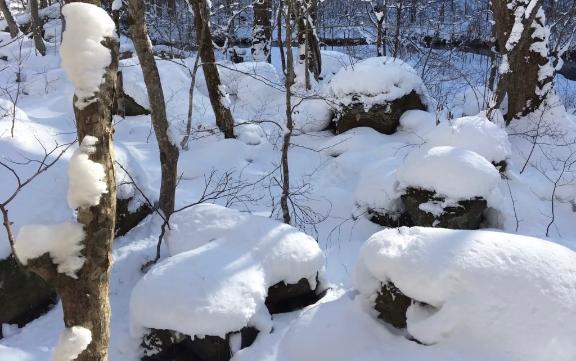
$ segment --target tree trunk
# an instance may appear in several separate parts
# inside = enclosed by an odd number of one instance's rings
[[[299,64],[304,65],[306,69],[305,75],[307,80],[309,75],[308,71],[312,73],[317,81],[321,72],[321,55],[320,48],[314,25],[314,19],[316,11],[316,4],[314,0],[297,0],[294,11],[298,30],[297,28],[298,53],[298,60]],[[306,88],[310,89],[309,81],[306,81]]]
[[[66,327],[81,326],[91,331],[92,340],[85,350],[75,359],[79,361],[106,361],[108,353],[110,309],[109,300],[109,276],[111,261],[111,252],[114,233],[116,206],[116,190],[113,160],[112,136],[113,132],[112,115],[111,111],[116,93],[116,75],[118,67],[118,43],[116,38],[103,40],[103,44],[111,51],[111,64],[106,68],[102,83],[96,95],[98,100],[81,109],[74,105],[77,127],[77,134],[80,141],[88,134],[98,139],[90,158],[104,167],[106,178],[107,192],[101,195],[99,205],[78,208],[77,220],[83,227],[85,235],[82,254],[85,259],[83,266],[76,274],[76,279],[58,272],[50,257],[46,254],[28,262],[28,268],[38,274],[55,287],[61,299]],[[76,105],[77,96],[73,96]]]
[[[234,138],[234,120],[225,98],[225,94],[222,87],[214,55],[212,37],[209,24],[209,14],[206,0],[189,0],[194,13],[194,21],[197,34],[197,39],[202,39],[198,46],[206,81],[211,104],[216,117],[216,123],[219,128],[224,134],[225,138]]]
[[[42,35],[43,31],[43,26],[39,17],[38,0],[30,0],[31,18],[31,22],[33,35],[35,46],[37,50],[42,56],[46,55],[46,49]]]
[[[397,0],[396,5],[396,23],[394,47],[393,56],[395,58],[399,55],[400,47],[400,32],[401,28],[402,16],[403,5],[402,0]]]
[[[277,21],[277,38],[278,46],[280,54],[282,69],[284,74],[286,74],[286,61],[285,57],[283,44],[282,39],[282,16],[283,0],[279,0],[278,6]]]
[[[254,61],[264,61],[271,62],[271,57],[270,53],[271,49],[272,27],[271,21],[272,13],[272,0],[254,0],[253,7],[253,26],[251,50],[252,56]]]
[[[18,27],[10,11],[6,2],[6,0],[0,0],[0,9],[6,22],[7,22],[10,34],[12,38],[14,38],[18,35],[19,31]]]
[[[500,106],[507,94],[508,100],[508,111],[506,115],[507,124],[513,119],[532,113],[541,105],[553,87],[553,82],[556,61],[550,52],[547,32],[544,30],[546,26],[542,0],[538,0],[534,3],[530,13],[527,14],[528,0],[518,1],[513,5],[506,0],[492,0],[492,7],[497,44],[502,58],[502,64],[500,68],[500,77],[496,93],[496,106]],[[515,31],[520,27],[521,31]]]
[[[163,91],[157,66],[154,58],[153,51],[149,37],[145,19],[145,5],[144,0],[129,0],[128,4],[130,20],[130,30],[132,38],[141,66],[147,90],[151,111],[151,117],[159,149],[162,176],[159,202],[160,208],[168,219],[174,210],[175,202],[175,196],[177,181],[177,165],[179,154],[177,146],[171,142],[168,132],[169,126],[166,113],[165,102]]]
[[[285,41],[287,56],[287,64],[285,80],[285,88],[286,92],[285,96],[286,116],[286,130],[284,131],[281,157],[282,175],[282,192],[280,201],[284,224],[290,224],[291,220],[290,212],[289,208],[290,186],[289,171],[288,154],[293,127],[292,115],[291,92],[291,87],[295,80],[292,46],[291,37],[292,39],[292,28],[290,14],[292,14],[295,0],[287,0],[288,10],[286,18],[286,41]]]

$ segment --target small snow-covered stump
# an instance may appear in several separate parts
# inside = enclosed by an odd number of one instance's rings
[[[318,280],[324,261],[322,252],[314,239],[290,226],[264,217],[255,216],[212,204],[201,204],[173,215],[171,228],[166,236],[170,257],[152,268],[139,282],[134,289],[131,297],[130,310],[133,335],[143,338],[144,360],[160,360],[182,357],[206,361],[229,360],[235,351],[248,346],[253,342],[258,332],[271,332],[271,313],[288,312],[316,302],[319,298],[320,286]]]
[[[418,152],[409,156],[405,163],[397,172],[397,179],[399,183],[399,188],[403,190],[402,203],[413,224],[419,226],[437,227],[457,229],[478,229],[483,219],[483,214],[488,205],[488,201],[496,202],[498,197],[497,186],[500,179],[500,174],[494,166],[483,157],[472,151],[461,148],[446,146],[440,146]]]
[[[464,347],[481,346],[486,349],[502,352],[505,360],[575,360],[576,346],[572,340],[576,329],[576,253],[558,244],[535,238],[494,231],[453,230],[417,227],[389,229],[376,233],[362,246],[353,281],[370,313],[372,313],[379,293],[385,292],[385,285],[394,284],[396,293],[412,300],[407,307],[398,308],[395,317],[404,320],[409,336],[422,343]]]
[[[426,110],[426,89],[421,79],[411,67],[400,60],[382,57],[365,60],[340,70],[331,81],[329,87],[331,96],[338,105],[334,119],[336,130],[338,134],[357,127],[370,127],[384,134],[393,134],[398,127],[401,115],[408,110],[415,109]]]
[[[500,172],[505,172],[511,153],[511,147],[506,130],[502,127],[489,120],[484,113],[477,114],[479,115],[463,117],[447,121],[441,123],[424,136],[426,143],[425,145],[430,148],[438,146],[451,146],[458,147],[472,151],[482,156],[497,167]]]

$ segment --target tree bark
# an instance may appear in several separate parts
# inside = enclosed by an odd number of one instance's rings
[[[234,120],[231,112],[227,104],[223,103],[225,95],[223,91],[214,55],[212,37],[209,24],[209,14],[206,0],[188,0],[194,12],[194,21],[197,34],[197,39],[202,39],[198,45],[198,49],[201,59],[206,81],[211,104],[216,117],[216,124],[223,133],[226,138],[234,138]]]
[[[291,224],[291,217],[289,208],[290,194],[290,189],[289,166],[288,155],[293,127],[292,113],[291,94],[291,88],[295,79],[292,46],[291,37],[292,39],[292,26],[289,14],[286,18],[286,40],[287,64],[285,80],[285,88],[286,92],[285,96],[286,128],[283,135],[283,140],[281,156],[282,176],[282,192],[280,202],[284,223]],[[293,0],[286,0],[288,7],[288,14],[292,13],[294,7]]]
[[[253,7],[253,27],[251,52],[254,61],[264,61],[271,62],[271,53],[272,25],[271,21],[272,13],[272,0],[254,0]]]
[[[38,0],[30,0],[31,18],[31,22],[33,35],[35,46],[37,50],[42,56],[46,56],[46,49],[42,35],[43,30],[42,27],[43,26],[39,17]]]
[[[507,95],[508,102],[508,111],[505,118],[508,124],[514,119],[531,113],[541,105],[553,87],[555,61],[549,49],[549,40],[544,29],[546,25],[543,7],[543,0],[537,0],[530,13],[527,14],[528,0],[518,1],[512,6],[507,0],[493,0],[491,4],[495,23],[494,24],[498,48],[504,65],[500,67],[500,77],[496,93],[496,106],[500,106]],[[521,22],[522,26],[521,32],[516,40],[511,39],[511,35],[514,24]],[[524,7],[520,20],[517,20],[515,14],[519,7]]]
[[[109,277],[116,208],[116,190],[114,169],[112,140],[113,128],[111,111],[116,93],[116,75],[118,67],[118,43],[116,38],[103,40],[103,45],[111,50],[111,64],[106,68],[103,80],[97,93],[97,100],[81,109],[74,106],[77,126],[77,134],[80,141],[88,135],[98,138],[94,153],[89,156],[92,161],[102,164],[106,175],[107,192],[102,195],[98,205],[78,209],[77,220],[83,227],[85,235],[82,253],[85,259],[83,266],[76,274],[77,278],[72,278],[65,274],[59,273],[47,254],[28,262],[27,267],[53,285],[61,299],[66,327],[81,326],[91,331],[92,340],[85,350],[75,359],[79,361],[106,361],[108,353],[110,309],[109,300]],[[74,104],[77,99],[74,95]]]
[[[14,38],[18,35],[19,31],[18,27],[10,11],[6,2],[6,0],[0,0],[0,9],[6,22],[7,22],[10,34],[12,38]]]
[[[304,64],[307,70],[305,75],[308,79],[308,71],[312,73],[317,81],[321,73],[321,55],[319,43],[316,33],[314,23],[314,19],[316,15],[316,4],[315,0],[298,0],[294,7],[297,26],[297,37],[299,48],[298,60],[300,64]],[[306,81],[306,85],[307,89],[310,89],[309,81]]]
[[[167,119],[164,96],[159,74],[148,33],[145,17],[145,4],[143,0],[128,0],[130,30],[132,38],[141,66],[147,90],[151,111],[151,117],[159,149],[162,176],[159,203],[160,208],[168,219],[174,210],[177,179],[177,166],[179,151],[176,145],[171,142],[168,132],[169,124]]]

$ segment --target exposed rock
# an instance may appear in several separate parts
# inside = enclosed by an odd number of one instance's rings
[[[55,304],[57,299],[56,294],[43,279],[33,273],[23,270],[17,263],[14,257],[10,256],[9,258],[0,261],[0,324],[5,323],[21,326],[33,320],[46,312]],[[0,338],[2,336],[0,328]]]
[[[126,116],[130,116],[149,115],[150,111],[139,104],[131,97],[127,94],[123,93],[118,99],[117,115]]]
[[[399,121],[401,116],[405,111],[415,109],[422,110],[426,110],[426,106],[423,103],[420,96],[414,90],[408,94],[395,100],[382,104],[373,105],[366,111],[365,106],[361,101],[361,96],[356,97],[357,101],[348,106],[343,107],[336,115],[335,121],[336,133],[339,134],[351,129],[358,127],[370,127],[381,133],[388,134],[393,134],[399,125]]]
[[[404,328],[407,326],[406,321],[406,312],[408,308],[414,301],[402,293],[391,281],[382,285],[381,291],[380,289],[375,300],[374,308],[378,313],[378,318],[382,319],[385,322],[397,328]]]
[[[413,226],[412,220],[409,215],[405,212],[398,212],[393,214],[389,213],[382,213],[376,210],[368,209],[368,214],[370,221],[379,225],[390,228],[395,228],[405,226],[409,227]]]
[[[128,233],[131,229],[135,227],[144,219],[154,211],[145,203],[138,208],[134,211],[130,212],[129,208],[129,204],[132,198],[127,199],[117,199],[116,210],[115,237],[122,236]]]
[[[307,306],[313,304],[319,300],[322,296],[317,294],[318,287],[313,290],[310,286],[308,280],[303,278],[299,280],[296,284],[288,284],[281,282],[269,287],[267,296],[265,303],[268,309],[271,314],[290,312]]]
[[[223,338],[218,336],[192,337],[168,330],[150,330],[144,337],[142,344],[145,353],[141,360],[148,361],[227,361],[231,359],[232,355],[232,350],[230,345],[231,337],[240,333],[241,343],[241,348],[249,347],[255,340],[259,330],[252,327],[246,327],[239,331],[229,333]]]
[[[481,198],[459,201],[456,206],[445,206],[441,214],[436,215],[421,209],[421,205],[435,203],[440,207],[445,200],[443,197],[439,197],[433,192],[426,190],[412,188],[408,188],[405,194],[401,196],[404,207],[414,226],[435,227],[454,229],[479,229],[481,223],[483,219],[483,213],[487,208],[487,201]]]

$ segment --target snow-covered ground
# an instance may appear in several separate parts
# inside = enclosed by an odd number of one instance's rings
[[[544,113],[519,121],[508,129],[508,142],[489,144],[502,138],[503,131],[473,120],[452,124],[444,110],[438,114],[416,111],[402,120],[399,132],[387,136],[366,128],[356,129],[336,136],[323,129],[329,120],[330,104],[301,94],[302,101],[295,113],[297,131],[289,155],[292,185],[300,211],[294,225],[316,238],[325,255],[325,278],[331,288],[322,301],[301,311],[273,316],[273,333],[259,335],[254,345],[235,354],[234,361],[261,361],[270,360],[373,361],[385,358],[407,361],[428,360],[481,361],[574,361],[576,355],[555,332],[565,331],[537,321],[537,314],[511,313],[515,320],[524,316],[534,322],[507,324],[501,320],[479,322],[475,309],[462,308],[458,320],[460,328],[442,329],[447,325],[428,324],[430,334],[446,333],[445,337],[429,338],[437,344],[426,346],[407,340],[403,334],[374,319],[352,281],[363,243],[382,228],[368,221],[358,209],[359,200],[377,202],[396,190],[397,169],[403,169],[401,180],[435,182],[410,165],[414,157],[431,156],[439,162],[430,167],[446,166],[443,156],[453,156],[472,170],[458,179],[478,185],[477,193],[498,192],[498,204],[492,204],[490,226],[507,232],[540,237],[576,250],[575,178],[562,167],[573,161],[576,118],[555,103]],[[238,127],[238,139],[224,139],[214,130],[214,118],[202,80],[198,80],[194,100],[193,131],[188,150],[181,152],[178,170],[181,178],[177,192],[177,209],[198,200],[205,191],[216,190],[221,179],[237,190],[211,202],[261,216],[278,218],[280,145],[280,127],[285,117],[278,51],[274,49],[273,68],[267,65],[226,65],[222,81],[228,86],[236,123],[250,122]],[[0,155],[24,177],[34,171],[35,161],[56,146],[71,142],[76,137],[72,101],[74,89],[60,65],[57,44],[49,43],[46,57],[36,56],[31,39],[22,39],[0,48],[0,54],[8,57],[0,78],[6,89],[0,90]],[[132,334],[129,308],[132,289],[143,276],[140,267],[154,256],[161,220],[152,215],[130,233],[115,240],[110,292],[112,309],[110,361],[137,361],[140,341]],[[73,220],[73,212],[67,205],[67,169],[77,145],[70,147],[57,163],[28,186],[8,205],[16,233],[29,223],[58,224]],[[150,199],[156,199],[160,182],[159,156],[149,116],[115,118],[114,142],[117,159],[131,174]],[[21,329],[3,324],[5,338],[0,341],[0,361],[48,361],[64,327],[59,306]],[[192,57],[179,61],[158,60],[174,141],[181,142],[186,124]],[[450,82],[426,83],[432,97],[440,93],[457,115],[468,113],[475,105],[466,102],[467,86]],[[531,350],[555,345],[557,354],[509,354],[510,347],[516,351],[526,339],[510,338],[501,346],[495,336],[507,337],[517,325],[541,329],[529,338]],[[127,93],[146,104],[144,87],[136,58],[121,61]],[[328,96],[328,81],[342,68],[355,60],[343,53],[324,52],[325,76],[313,93]],[[514,266],[516,253],[553,264],[554,253],[571,254],[568,250],[539,240],[542,249],[552,248],[552,256],[540,256],[535,248],[493,252]],[[499,283],[482,285],[480,297],[514,293],[516,278],[501,270],[508,278],[497,275]],[[11,193],[16,184],[11,172],[0,171],[0,202]],[[421,274],[431,277],[447,259],[430,259],[429,249],[422,248],[430,267],[422,264]],[[553,281],[569,288],[576,287],[575,268],[566,267],[568,273]],[[505,159],[508,163],[508,179],[501,179],[489,162]],[[562,100],[576,95],[574,84],[560,78]],[[449,132],[461,132],[473,145],[450,153],[460,143]],[[0,259],[10,254],[6,235],[0,231]],[[492,317],[507,310],[495,302],[493,311],[481,309]],[[48,23],[49,33],[59,34],[59,20]],[[470,62],[470,73],[483,70],[483,62]],[[492,334],[491,326],[500,328],[487,342],[478,333]],[[438,187],[451,195],[456,190],[439,181]],[[484,242],[496,242],[499,238],[482,233]],[[10,42],[8,33],[0,33],[1,45]],[[174,251],[164,245],[162,252],[164,260]],[[141,197],[133,188],[128,187],[122,192]],[[548,131],[536,136],[536,123]],[[522,302],[522,310],[532,313],[530,306]],[[456,88],[460,97],[447,96]],[[15,83],[17,72],[24,81]],[[253,75],[238,74],[238,68]],[[10,134],[14,118],[14,136]],[[437,118],[442,126],[434,127]],[[467,332],[453,336],[464,328]],[[565,306],[574,305],[573,298]]]

